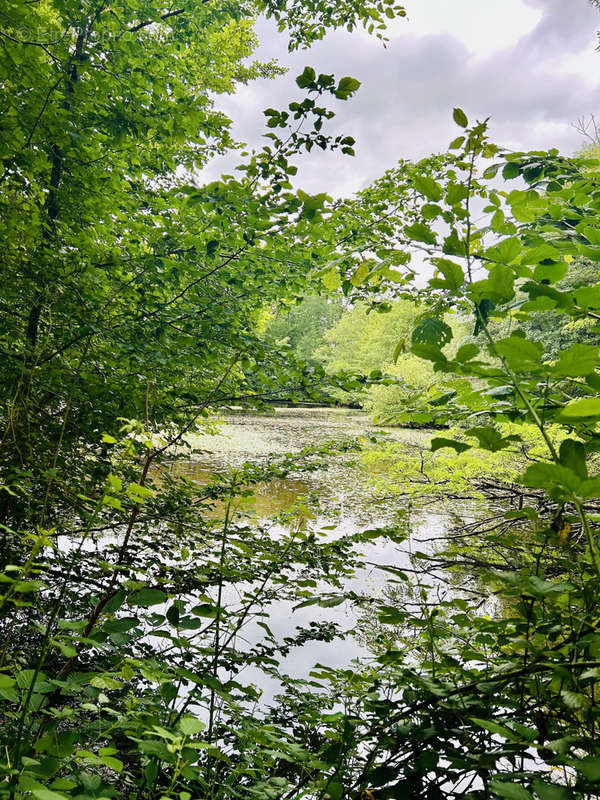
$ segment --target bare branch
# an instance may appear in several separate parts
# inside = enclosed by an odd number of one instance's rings
[[[594,114],[591,114],[589,118],[584,116],[579,117],[576,122],[571,123],[571,126],[583,137],[588,139],[594,146],[600,144],[600,123],[596,118]]]

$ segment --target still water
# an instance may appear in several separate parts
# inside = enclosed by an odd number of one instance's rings
[[[308,447],[357,439],[361,444],[368,444],[370,439],[403,443],[408,447],[428,446],[429,433],[405,429],[373,427],[366,414],[345,409],[309,408],[277,408],[268,414],[231,414],[221,417],[217,433],[191,437],[191,445],[200,452],[188,461],[179,461],[172,466],[172,471],[203,484],[212,471],[222,472],[240,467],[244,462],[264,463],[270,458],[296,453]],[[315,491],[322,501],[326,501],[330,512],[346,531],[356,524],[373,524],[373,494],[368,484],[368,476],[359,466],[359,454],[330,456],[326,469],[273,482],[260,488],[251,505],[254,515],[261,520],[270,519],[287,510],[301,497]],[[377,511],[378,518],[392,521],[397,507],[382,504]]]
[[[365,544],[364,557],[366,565],[347,581],[346,587],[362,594],[384,595],[390,592],[392,576],[380,567],[412,568],[411,553],[413,549],[430,552],[437,548],[456,519],[447,508],[409,507],[400,500],[378,500],[369,482],[369,475],[360,463],[360,453],[352,451],[328,457],[326,465],[314,472],[302,472],[259,485],[251,497],[238,500],[235,511],[239,519],[253,519],[268,527],[272,536],[280,535],[285,525],[280,515],[301,503],[309,509],[302,520],[303,526],[332,538],[387,526],[404,526],[410,533],[401,545],[384,538]],[[361,412],[338,409],[277,408],[267,414],[231,413],[222,417],[217,431],[193,437],[191,443],[196,452],[189,460],[179,460],[171,465],[171,471],[200,484],[206,483],[213,472],[225,473],[240,467],[245,462],[265,462],[270,458],[298,452],[306,447],[357,438],[367,445],[371,439],[404,443],[407,448],[427,446],[428,433],[420,431],[375,428]],[[283,670],[295,677],[306,676],[317,662],[332,667],[348,666],[354,658],[372,656],[364,643],[352,635],[334,642],[310,642],[293,650],[282,663]],[[293,603],[276,600],[269,609],[269,626],[277,638],[293,635],[297,629],[313,622],[332,622],[349,631],[356,625],[356,613],[350,603],[327,609],[314,606],[294,610]],[[249,669],[243,679],[260,684],[264,701],[268,701],[278,687]],[[436,587],[429,578],[430,589],[440,597],[446,590],[442,581]],[[244,630],[247,642],[260,637],[261,630]]]

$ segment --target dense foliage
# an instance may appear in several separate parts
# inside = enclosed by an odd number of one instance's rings
[[[0,10],[4,112],[0,129],[3,281],[0,300],[1,395],[0,796],[44,800],[268,798],[272,800],[435,798],[581,800],[599,795],[600,572],[598,451],[600,286],[594,266],[600,259],[600,183],[595,163],[550,152],[508,153],[488,141],[486,123],[470,125],[460,108],[453,113],[461,132],[446,155],[399,165],[354,198],[336,201],[293,190],[294,157],[317,146],[352,153],[353,139],[326,135],[327,96],[346,100],[360,87],[357,79],[318,74],[308,66],[296,81],[302,97],[283,110],[267,109],[269,144],[244,162],[240,174],[199,188],[190,178],[214,153],[235,146],[213,96],[279,67],[246,61],[254,46],[252,15],[265,11],[289,31],[291,47],[310,44],[330,27],[362,25],[381,34],[384,20],[404,13],[393,1],[186,2],[168,9],[150,2],[11,1]],[[418,421],[459,424],[458,432],[432,436],[432,458],[479,451],[522,458],[488,523],[458,534],[446,553],[415,553],[410,568],[387,567],[392,591],[382,598],[347,588],[372,540],[404,541],[410,524],[335,538],[306,524],[307,506],[291,509],[277,529],[251,523],[236,504],[264,482],[316,466],[353,443],[319,446],[210,478],[202,487],[164,469],[164,461],[187,452],[186,432],[212,428],[211,407],[311,391],[326,375],[313,353],[302,359],[300,336],[286,343],[266,321],[278,305],[287,308],[310,290],[332,295],[351,310],[325,339],[332,343],[350,319],[389,342],[370,379],[386,383],[382,367],[425,364],[418,378],[430,397]],[[335,624],[313,620],[290,637],[277,637],[270,616],[276,602],[292,609],[332,608],[352,602],[373,656],[340,670],[318,666],[307,676],[290,677],[283,661],[296,647],[346,634]],[[330,367],[362,372],[372,355],[357,333],[352,360]],[[414,282],[418,258],[436,269],[426,288]],[[550,345],[535,338],[554,319],[560,330]],[[261,703],[259,686],[270,681],[274,698]],[[445,577],[467,565],[473,579]],[[452,591],[440,599],[441,581],[451,580]],[[356,390],[361,382],[349,375],[343,387]]]
[[[349,2],[327,11],[314,3],[186,3],[167,12],[159,4],[139,3],[11,3],[2,11],[2,79],[5,101],[0,138],[3,164],[0,232],[6,278],[1,308],[3,324],[0,334],[4,481],[29,489],[29,498],[21,503],[5,496],[0,517],[5,524],[37,515],[49,480],[57,489],[60,475],[85,485],[106,475],[95,451],[100,433],[115,430],[118,418],[143,419],[147,413],[154,426],[189,424],[211,399],[247,394],[244,375],[257,373],[265,352],[255,333],[256,320],[268,300],[280,302],[302,293],[313,255],[307,235],[322,200],[292,190],[293,156],[314,146],[352,151],[351,137],[329,138],[322,127],[332,113],[319,101],[329,96],[347,100],[360,85],[354,78],[318,75],[308,66],[298,82],[301,97],[286,110],[268,109],[269,144],[245,162],[239,175],[196,189],[190,176],[213,155],[233,146],[228,121],[212,99],[258,76],[277,75],[278,66],[247,61],[255,45],[252,16],[264,9],[289,28],[292,46],[309,43],[324,32],[322,25],[380,24],[384,10],[394,17],[394,4]],[[297,237],[293,262],[286,240]],[[273,388],[251,386],[256,394]],[[44,511],[59,511],[55,502]]]

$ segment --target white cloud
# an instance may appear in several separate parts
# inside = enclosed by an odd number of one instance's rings
[[[440,34],[450,36],[465,45],[469,52],[479,57],[486,57],[495,51],[508,47],[537,25],[542,17],[542,12],[529,6],[522,0],[505,0],[498,2],[490,0],[406,0],[406,7],[409,18],[409,24],[414,35]]]
[[[328,103],[338,114],[330,125],[330,132],[353,135],[357,140],[357,158],[312,152],[301,164],[297,183],[308,191],[347,194],[367,184],[402,158],[417,158],[445,149],[456,130],[451,119],[452,106],[459,105],[473,118],[492,117],[491,130],[494,140],[513,149],[540,149],[554,146],[571,153],[583,143],[569,124],[579,116],[597,110],[600,57],[595,51],[600,15],[584,0],[561,0],[405,0],[410,20],[394,23],[387,48],[364,34],[333,33],[309,51],[287,54],[285,37],[263,20],[257,26],[262,43],[258,57],[276,57],[291,70],[275,81],[263,81],[241,89],[237,95],[219,103],[235,120],[235,136],[259,147],[264,129],[263,109],[270,106],[284,108],[300,95],[293,78],[309,63],[321,72],[355,76],[363,82],[357,97],[345,103],[333,100]],[[216,160],[205,173],[210,178],[231,167],[236,159]]]

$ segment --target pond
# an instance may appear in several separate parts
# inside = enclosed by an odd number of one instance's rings
[[[404,443],[408,447],[426,446],[430,436],[429,432],[414,430],[376,427],[371,424],[368,415],[353,410],[329,408],[276,408],[268,414],[231,413],[220,418],[218,433],[190,437],[190,443],[201,453],[187,461],[179,460],[172,465],[172,471],[203,484],[213,471],[220,472],[241,467],[244,462],[265,462],[270,458],[296,453],[308,447],[356,439],[363,443],[373,440]],[[341,516],[339,525],[350,526],[359,520],[372,524],[373,496],[364,474],[357,466],[355,453],[354,457],[332,456],[328,461],[327,468],[313,473],[274,482],[261,488],[254,499],[253,510],[256,517],[263,520],[271,518],[290,507],[300,497],[315,491],[328,503],[330,513]],[[388,506],[377,511],[389,520],[393,518],[394,510]]]
[[[434,551],[457,520],[456,511],[446,506],[421,506],[397,500],[378,501],[357,451],[329,455],[326,465],[313,472],[292,472],[288,477],[259,485],[250,498],[240,498],[234,507],[238,519],[253,519],[268,527],[272,536],[278,536],[285,527],[279,516],[302,501],[310,511],[303,520],[304,525],[333,539],[365,530],[390,526],[404,526],[410,532],[403,543],[381,538],[365,545],[364,560],[366,565],[348,580],[346,587],[362,594],[381,595],[390,590],[391,575],[380,567],[394,567],[411,570],[411,550]],[[357,438],[368,445],[370,439],[405,444],[407,449],[427,445],[430,432],[403,429],[374,427],[364,413],[343,409],[303,408],[277,408],[266,414],[228,413],[221,418],[217,434],[196,435],[189,441],[197,452],[192,459],[175,461],[169,466],[172,473],[205,485],[212,473],[234,470],[246,462],[265,462],[270,458],[298,452],[307,447]],[[306,676],[317,662],[332,667],[347,666],[353,658],[372,655],[362,640],[349,636],[334,643],[314,641],[293,649],[282,663],[283,670],[295,677]],[[344,629],[352,629],[356,622],[356,610],[348,603],[328,609],[313,606],[297,609],[287,601],[274,601],[269,610],[269,627],[278,639],[294,634],[297,628],[320,622],[332,622]],[[278,688],[275,681],[271,685],[254,669],[248,669],[243,677],[260,685],[265,702]],[[434,592],[440,597],[448,590],[441,582],[436,586],[428,581]],[[244,631],[247,642],[253,642],[252,626]],[[470,517],[473,511],[465,507],[461,516]],[[254,633],[258,639],[262,632],[257,628]]]

